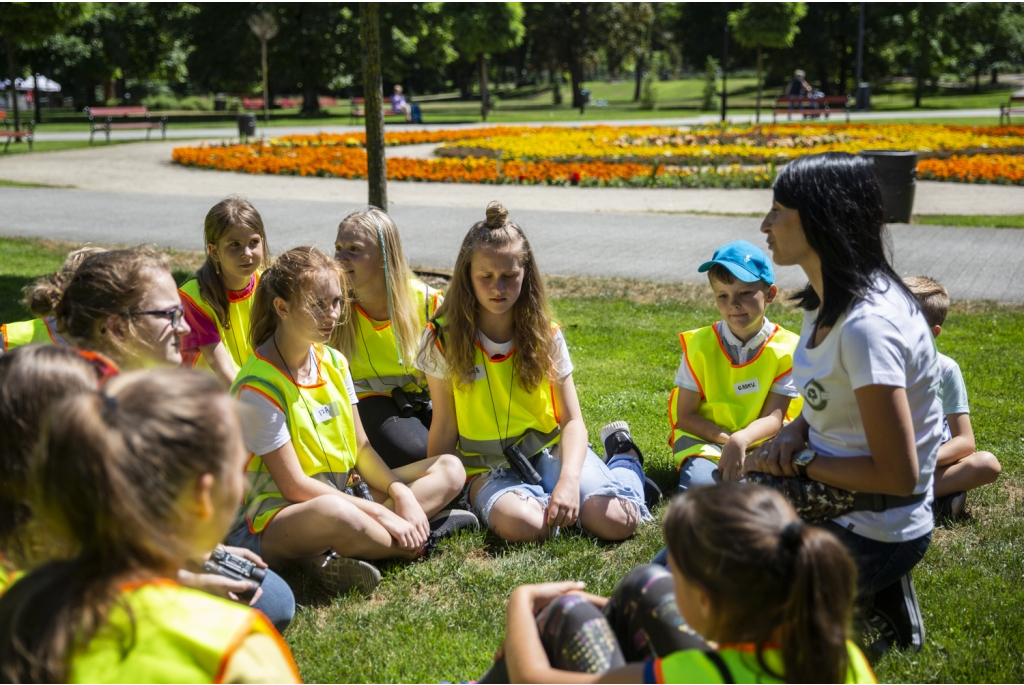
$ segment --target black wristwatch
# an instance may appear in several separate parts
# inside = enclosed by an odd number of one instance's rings
[[[797,454],[794,460],[794,464],[800,478],[808,479],[807,468],[816,457],[818,455],[811,449],[805,449]]]

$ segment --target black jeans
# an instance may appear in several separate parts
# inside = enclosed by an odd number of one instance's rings
[[[863,603],[885,588],[896,582],[920,562],[929,546],[932,536],[931,532],[913,540],[895,543],[880,542],[849,531],[836,523],[829,521],[821,525],[836,536],[849,551],[858,568],[859,601]]]
[[[360,418],[370,444],[382,458],[389,468],[396,468],[427,458],[427,441],[430,423],[430,416],[424,412],[419,412],[408,418],[402,417],[394,400],[389,396],[369,396],[359,400],[358,407]]]

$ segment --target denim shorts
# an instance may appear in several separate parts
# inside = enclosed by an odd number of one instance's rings
[[[580,507],[592,496],[618,497],[632,504],[638,513],[640,521],[653,520],[644,500],[644,474],[637,459],[624,455],[616,455],[607,465],[588,447],[580,477]],[[462,503],[468,507],[468,493],[476,478],[489,477],[488,481],[479,489],[472,511],[490,528],[489,516],[494,503],[503,495],[514,492],[522,499],[532,498],[538,501],[545,508],[561,473],[562,460],[545,449],[535,459],[535,467],[542,479],[539,485],[526,484],[516,472],[507,467],[494,468],[489,474],[481,474],[470,480],[466,488]],[[577,518],[577,527],[583,528]]]
[[[261,546],[262,533],[254,533],[250,531],[246,518],[242,517],[231,530],[224,541],[225,545],[244,548],[249,550],[262,557]]]

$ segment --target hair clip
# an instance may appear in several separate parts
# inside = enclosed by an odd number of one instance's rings
[[[802,532],[805,525],[802,520],[797,520],[791,522],[784,527],[780,533],[780,542],[786,549],[792,552],[797,550],[802,542]]]
[[[104,406],[107,410],[111,411],[115,411],[119,408],[119,403],[116,397],[101,393],[104,402]]]

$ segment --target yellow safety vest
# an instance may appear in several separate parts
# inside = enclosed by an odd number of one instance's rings
[[[112,606],[106,623],[84,648],[76,648],[70,658],[69,683],[211,683],[222,682],[226,668],[235,651],[245,638],[254,633],[262,633],[272,638],[299,679],[290,651],[280,635],[261,612],[200,591],[182,587],[170,580],[161,579],[144,583],[126,585],[121,591],[121,599],[130,609],[130,614],[120,602]],[[134,626],[134,642],[129,640]]]
[[[243,388],[259,393],[284,412],[293,447],[305,475],[341,490],[346,487],[349,473],[356,463],[357,445],[352,405],[346,387],[347,363],[342,353],[323,345],[314,345],[319,381],[312,385],[297,385],[288,374],[255,352],[242,367],[230,392],[237,398]],[[258,534],[280,510],[292,503],[285,499],[260,456],[252,454],[246,468],[247,484],[244,506],[249,529]]]
[[[17,569],[0,553],[0,596],[23,575],[23,572]]]
[[[758,662],[755,647],[751,644],[722,646],[717,653],[731,678],[727,679],[709,655],[702,651],[693,649],[679,651],[654,661],[654,675],[657,683],[724,683],[729,681],[737,683],[781,683],[786,682],[775,675],[783,673],[782,652],[777,648],[765,648],[762,652],[763,661],[770,671],[766,671]],[[845,683],[858,684],[875,684],[877,680],[865,656],[853,643],[847,641],[848,665]]]
[[[503,452],[504,447],[517,443],[523,454],[529,458],[560,441],[560,420],[553,385],[546,376],[533,392],[525,391],[514,376],[515,362],[515,349],[502,357],[490,358],[478,341],[475,341],[475,363],[476,377],[467,387],[453,381],[454,402],[459,434],[457,448],[469,477],[507,464]],[[438,338],[438,346],[443,355],[443,346]],[[443,328],[443,320],[436,319],[437,324]],[[431,328],[436,330],[434,323],[427,323]]]
[[[390,395],[392,388],[399,387],[408,392],[425,392],[426,384],[422,375],[413,368],[413,359],[403,359],[404,367],[398,363],[397,341],[390,321],[374,321],[356,304],[356,351],[349,363],[354,385],[359,399],[372,395]],[[421,325],[421,329],[434,314],[442,299],[443,293],[414,278],[410,283]]]
[[[717,330],[715,325],[679,334],[686,363],[700,390],[701,398],[697,414],[731,433],[744,428],[759,417],[772,384],[792,370],[792,357],[800,337],[777,325],[754,358],[743,364],[734,365],[726,350]],[[677,470],[686,458],[693,456],[703,457],[717,462],[721,455],[721,447],[677,428],[678,405],[678,388],[674,388],[669,397],[670,445],[673,449]],[[802,406],[802,397],[791,400],[785,420],[789,421],[798,416]]]
[[[215,323],[222,342],[234,361],[236,375],[239,368],[248,360],[252,353],[252,349],[249,343],[250,317],[256,286],[261,275],[257,271],[254,275],[256,280],[248,295],[239,299],[232,299],[229,291],[228,316],[231,328],[225,329],[212,308],[201,296],[198,280],[193,278],[185,283],[179,290],[180,296],[202,311]],[[210,371],[211,367],[203,354],[199,352],[193,364],[193,368]]]
[[[57,332],[55,316],[47,316],[26,321],[6,323],[0,326],[0,353],[27,344],[54,344],[62,346],[70,346],[65,338]]]

